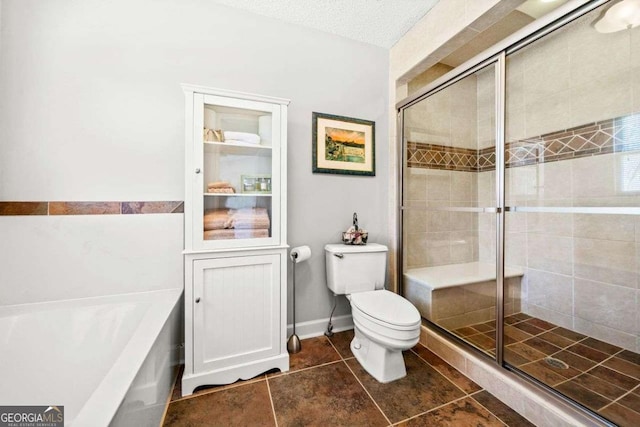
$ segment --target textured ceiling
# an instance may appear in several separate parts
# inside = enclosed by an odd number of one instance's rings
[[[434,6],[439,0],[213,0],[214,2],[249,11],[258,14],[309,27],[379,46],[389,48]]]

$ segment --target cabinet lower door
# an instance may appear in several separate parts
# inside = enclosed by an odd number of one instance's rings
[[[277,355],[280,349],[280,254],[194,260],[193,317],[194,368],[196,372],[209,371],[237,365]]]

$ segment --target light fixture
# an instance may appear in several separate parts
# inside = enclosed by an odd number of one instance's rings
[[[611,33],[640,26],[640,0],[623,0],[612,6],[607,10],[602,18],[595,23],[595,29],[601,33]]]

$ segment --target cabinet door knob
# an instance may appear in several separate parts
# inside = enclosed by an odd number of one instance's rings
[[[199,297],[197,298],[196,298],[195,302],[198,303],[200,302],[201,298]]]
[[[195,171],[196,174],[198,174],[202,171],[201,170],[200,168],[196,168]]]

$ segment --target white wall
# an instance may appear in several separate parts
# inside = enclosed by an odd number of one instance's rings
[[[0,217],[0,233],[2,240],[0,247],[0,305],[5,305],[147,291],[182,287],[182,214],[157,214],[151,215],[74,216]]]
[[[311,261],[298,267],[298,321],[306,321],[329,316],[331,297],[325,286],[323,244],[338,241],[340,232],[350,224],[352,212],[357,211],[373,242],[388,243],[388,50],[199,0],[119,0],[106,2],[97,0],[3,0],[1,13],[0,88],[0,200],[184,200],[184,109],[181,82],[290,98],[289,125],[289,244],[309,244],[314,252]],[[0,218],[0,233],[7,238],[0,261],[0,301],[21,302],[13,286],[20,286],[31,299],[45,288],[61,292],[84,292],[79,283],[84,282],[87,293],[117,293],[125,283],[134,291],[181,284],[181,221],[178,215],[145,215],[140,217]],[[377,141],[376,178],[311,174],[311,115],[314,111],[375,120]],[[99,260],[100,269],[116,269],[121,277],[120,284],[98,278],[102,276],[73,268],[84,262],[91,249],[105,252]],[[27,257],[35,263],[48,263],[48,269],[23,274],[16,268],[6,268],[19,257]],[[77,257],[58,257],[55,247],[67,252],[72,244],[80,251]],[[64,281],[65,274],[76,274],[72,284]],[[337,314],[349,312],[343,300]],[[88,232],[96,229],[111,230],[104,233]],[[131,245],[120,240],[125,233]],[[136,262],[119,263],[122,257]],[[152,251],[143,248],[161,245]]]

